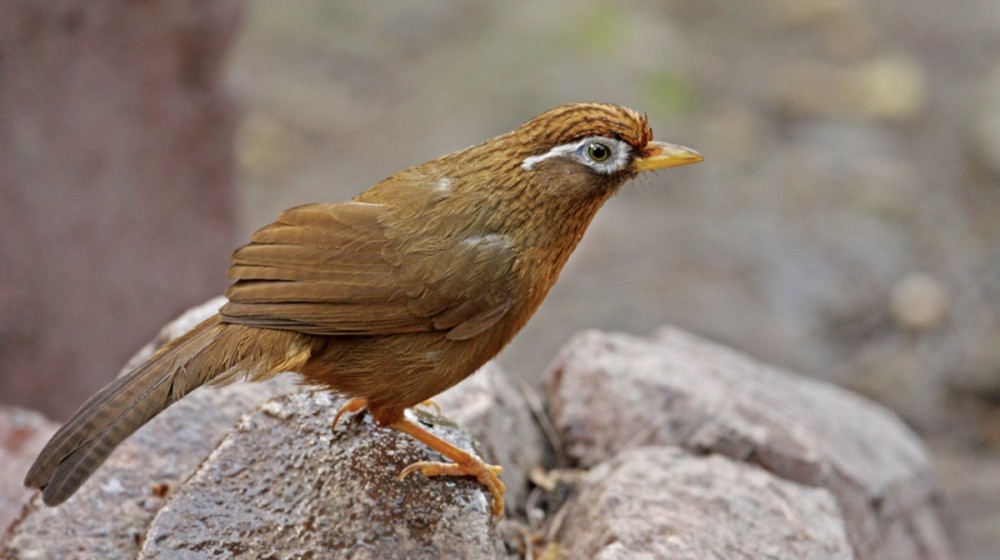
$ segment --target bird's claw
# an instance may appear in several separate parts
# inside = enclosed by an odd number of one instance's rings
[[[367,399],[363,398],[352,398],[345,403],[338,411],[331,425],[331,429],[335,430],[343,415],[356,413],[366,409],[368,405]]]
[[[503,515],[504,507],[504,495],[506,488],[499,475],[502,471],[502,467],[497,465],[490,465],[478,460],[474,462],[466,463],[452,463],[424,461],[414,463],[403,469],[398,477],[402,479],[415,472],[420,472],[427,477],[444,476],[469,476],[474,477],[489,491],[493,498],[493,514],[498,517]]]

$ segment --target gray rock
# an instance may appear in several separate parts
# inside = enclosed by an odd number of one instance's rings
[[[0,537],[17,516],[23,505],[33,493],[25,488],[21,481],[35,457],[58,426],[39,413],[12,406],[0,406]]]
[[[5,539],[1,556],[5,558],[132,558],[152,517],[165,501],[163,493],[170,491],[189,476],[243,414],[264,400],[296,389],[293,377],[285,376],[262,383],[200,388],[159,415],[123,443],[73,497],[59,507],[47,509],[36,496],[26,504],[20,518]],[[122,371],[126,372],[168,341],[183,334],[216,311],[221,302],[219,297],[190,310],[164,327],[156,339],[139,351]],[[34,455],[30,455],[13,478],[19,487]]]
[[[366,414],[345,419],[336,430],[331,430],[332,418],[343,402],[324,392],[308,392],[277,398],[245,417],[157,515],[146,536],[140,558],[182,558],[257,557],[308,558],[320,551],[328,558],[481,558],[498,556],[503,546],[492,531],[491,505],[481,486],[472,479],[428,479],[418,474],[401,481],[396,476],[408,463],[441,458],[408,436],[378,428]],[[473,442],[456,428],[437,425],[431,431],[469,450]]]
[[[765,558],[830,560],[851,559],[853,555],[835,499],[828,491],[786,481],[754,466],[732,461],[720,456],[696,457],[677,448],[647,447],[627,451],[591,470],[570,506],[559,538],[568,558],[702,560],[707,558],[755,560]]]
[[[761,466],[778,477],[809,486],[826,488],[834,495],[843,513],[849,539],[858,557],[887,559],[950,558],[949,546],[937,513],[938,490],[927,455],[919,440],[891,413],[846,391],[771,368],[736,353],[675,330],[664,330],[652,340],[593,332],[580,334],[562,350],[552,367],[549,389],[554,423],[560,431],[568,453],[584,466],[592,466],[639,445],[673,445],[701,453],[712,453]]]
[[[291,379],[284,378],[258,384],[236,384],[222,388],[202,387],[166,410],[124,442],[71,499],[58,507],[43,507],[38,496],[32,500],[6,540],[2,557],[18,558],[133,558],[150,521],[166,499],[159,494],[173,490],[191,474],[246,411],[267,398],[295,389]]]

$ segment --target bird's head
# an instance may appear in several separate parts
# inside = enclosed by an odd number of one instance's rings
[[[580,233],[604,201],[624,183],[643,172],[700,162],[704,158],[693,150],[682,146],[654,141],[646,116],[624,106],[602,103],[576,103],[559,106],[543,113],[510,132],[399,173],[362,195],[359,200],[382,203],[405,201],[414,208],[449,208],[441,216],[462,217],[465,230],[472,214],[478,229],[492,230],[556,228]],[[451,222],[440,217],[432,222],[450,227]]]
[[[623,106],[601,103],[577,103],[559,106],[543,113],[510,132],[403,172],[401,184],[435,186],[431,191],[420,188],[389,196],[387,188],[379,189],[381,198],[367,197],[379,202],[405,196],[434,196],[437,204],[449,204],[448,215],[462,216],[477,214],[484,224],[479,229],[494,230],[531,230],[544,237],[549,229],[558,229],[560,235],[578,236],[605,200],[617,191],[622,184],[643,172],[700,162],[704,158],[693,150],[682,146],[654,141],[646,116]],[[418,207],[424,208],[434,206],[423,201]]]
[[[532,119],[511,133],[512,146],[521,171],[547,182],[589,183],[599,187],[616,187],[642,172],[679,166],[703,161],[703,157],[693,150],[679,145],[653,141],[653,134],[645,115],[623,106],[599,103],[578,103],[559,106]]]

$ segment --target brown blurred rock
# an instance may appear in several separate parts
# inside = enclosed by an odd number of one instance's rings
[[[677,448],[663,447],[645,447],[624,452],[592,470],[569,507],[559,539],[569,558],[633,559],[638,558],[669,558],[673,560],[791,558],[830,560],[854,558],[835,499],[828,491],[786,481],[754,466],[729,460],[720,456],[696,457]]]
[[[226,284],[225,269],[233,245],[234,207],[232,180],[233,107],[222,80],[226,56],[245,5],[237,0],[206,2],[151,1],[98,3],[75,0],[48,2],[14,0],[3,3],[0,33],[0,250],[0,371],[32,373],[0,376],[0,399],[39,409],[56,417],[65,417],[79,401],[109,379],[125,359],[165,321],[191,303],[221,291]]]
[[[32,493],[23,486],[22,480],[30,465],[49,437],[54,433],[58,426],[38,413],[16,407],[0,406],[0,537],[19,513]]]
[[[215,558],[220,557],[306,557],[320,550],[327,558],[491,558],[499,556],[503,548],[492,528],[490,502],[479,483],[471,479],[429,479],[417,474],[400,481],[397,475],[407,464],[441,458],[408,436],[378,428],[368,415],[358,415],[343,422],[332,432],[331,420],[343,402],[322,391],[288,395],[267,403],[244,418],[152,521],[139,557]],[[436,424],[431,430],[468,450],[473,442],[457,429]]]
[[[925,71],[917,60],[902,56],[880,56],[852,66],[836,66],[820,62],[794,63],[784,69],[782,77],[776,81],[775,100],[793,115],[859,119],[892,122],[906,122],[919,116],[926,106],[927,90]]]
[[[760,466],[778,477],[801,484],[825,488],[832,493],[843,513],[849,539],[858,558],[901,559],[942,559],[952,557],[937,512],[938,490],[927,455],[919,440],[891,413],[843,390],[770,368],[736,353],[675,330],[663,330],[653,341],[591,331],[580,335],[564,348],[552,366],[550,393],[553,418],[569,454],[584,466],[593,466],[631,448],[644,445],[671,445],[702,453],[713,453]]]

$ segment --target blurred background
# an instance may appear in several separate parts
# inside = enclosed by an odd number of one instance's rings
[[[228,254],[252,231],[294,204],[347,199],[393,172],[505,132],[554,105],[574,101],[615,101],[648,112],[656,138],[695,147],[707,162],[642,178],[606,204],[535,319],[500,358],[507,371],[536,384],[559,346],[579,329],[596,328],[646,334],[669,322],[769,362],[858,391],[892,408],[927,440],[939,469],[957,550],[962,558],[994,558],[1000,547],[1000,5],[993,0],[745,0],[677,0],[629,4],[594,0],[488,3],[452,1],[341,3],[325,1],[54,3],[2,0],[7,19],[0,27],[0,400],[65,418],[172,316],[224,290]]]

